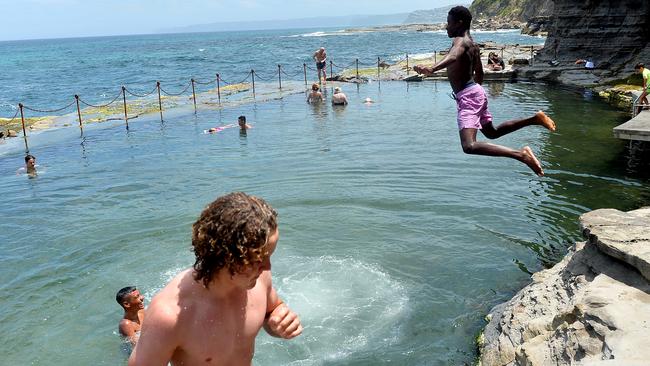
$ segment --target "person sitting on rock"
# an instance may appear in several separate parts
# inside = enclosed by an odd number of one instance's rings
[[[650,94],[650,70],[646,69],[643,63],[639,63],[635,65],[635,71],[642,75],[643,79],[642,88],[642,93],[638,99],[637,105],[648,104],[647,94]],[[644,106],[638,106],[636,113],[640,113]]]
[[[502,58],[501,58],[494,52],[490,52],[488,57],[487,64],[489,70],[494,71],[501,71],[505,69],[505,64]]]

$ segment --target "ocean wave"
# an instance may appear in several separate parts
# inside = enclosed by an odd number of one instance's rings
[[[361,33],[359,32],[351,32],[343,30],[338,30],[340,31],[328,32],[319,31],[310,33],[300,34],[285,36],[281,36],[281,38],[288,38],[309,37],[314,37],[337,36],[346,36],[353,35],[356,33]]]

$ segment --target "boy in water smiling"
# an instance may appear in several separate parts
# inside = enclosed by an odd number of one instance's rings
[[[492,125],[492,117],[487,107],[487,98],[481,85],[483,81],[484,74],[480,57],[480,50],[478,45],[474,43],[470,35],[470,28],[472,16],[468,9],[462,6],[456,6],[449,11],[447,21],[447,36],[453,39],[452,47],[444,59],[430,67],[415,66],[414,70],[420,74],[431,75],[438,70],[447,68],[448,77],[456,99],[458,114],[457,119],[463,151],[468,154],[473,154],[506,157],[512,158],[524,163],[535,173],[540,176],[544,174],[541,165],[529,147],[525,146],[520,150],[516,150],[499,145],[476,141],[477,130],[481,130],[484,136],[490,139],[494,139],[530,125],[540,125],[554,132],[556,128],[554,121],[540,111],[530,118],[508,121],[496,126]]]
[[[237,192],[219,198],[207,206],[192,227],[192,244],[196,259],[194,266],[180,273],[152,299],[147,311],[140,338],[129,360],[129,365],[167,365],[168,361],[173,365],[251,365],[255,346],[255,338],[262,326],[271,335],[279,338],[290,339],[300,335],[303,329],[298,317],[286,304],[281,301],[272,285],[270,258],[275,250],[279,237],[276,212],[262,199]]]
[[[116,295],[116,300],[120,306],[124,309],[124,314],[119,324],[119,331],[120,335],[129,341],[132,346],[135,346],[138,340],[140,334],[141,326],[144,316],[144,298],[136,287],[132,286],[121,288]]]

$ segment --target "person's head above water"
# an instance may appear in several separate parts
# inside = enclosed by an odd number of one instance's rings
[[[118,304],[123,307],[125,311],[132,310],[138,311],[144,308],[144,299],[137,288],[134,286],[128,286],[119,290],[116,295],[116,300]]]
[[[238,117],[238,124],[241,126],[246,124],[246,117],[243,115],[242,115]]]
[[[32,155],[31,154],[27,154],[24,159],[25,160],[25,164],[27,168],[34,168],[35,166],[35,162],[36,158]]]
[[[197,282],[201,282],[207,288],[212,280],[223,270],[228,271],[231,278],[237,274],[244,273],[252,267],[268,262],[266,266],[270,267],[270,256],[273,248],[269,248],[270,239],[277,231],[277,212],[262,199],[238,191],[218,198],[204,209],[199,218],[192,226],[192,244],[196,259],[194,266],[194,278]]]
[[[469,30],[471,26],[472,16],[470,10],[463,6],[456,6],[449,10],[447,20],[447,24],[446,29],[449,38],[460,37],[464,36],[465,32]]]
[[[642,72],[645,67],[644,63],[638,63],[636,64],[634,69],[638,72]]]
[[[318,91],[319,89],[319,85],[317,83],[313,83],[311,89],[314,91]]]
[[[339,87],[335,87],[334,90],[334,94],[337,94],[342,92],[341,88]]]

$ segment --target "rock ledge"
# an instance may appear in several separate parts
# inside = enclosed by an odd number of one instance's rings
[[[482,366],[539,365],[620,365],[633,366],[650,364],[650,350],[648,342],[650,331],[650,207],[628,212],[609,209],[601,209],[582,215],[580,219],[587,242],[577,243],[562,261],[552,268],[536,273],[532,278],[532,283],[515,295],[513,299],[494,308],[489,316],[491,320],[485,329],[480,359]]]

